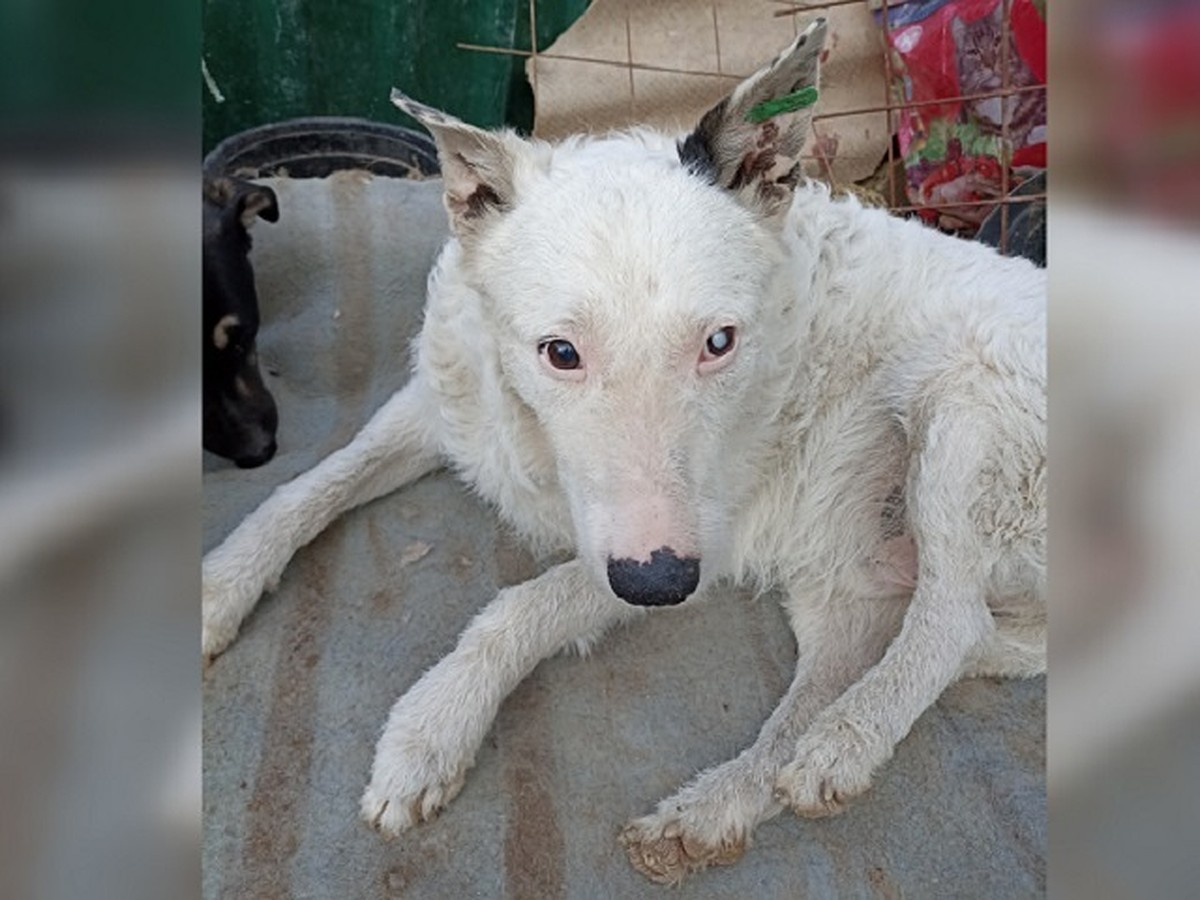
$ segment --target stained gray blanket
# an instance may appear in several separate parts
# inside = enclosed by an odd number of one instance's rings
[[[590,657],[546,660],[506,701],[459,798],[435,822],[387,843],[358,820],[358,799],[368,778],[375,740],[393,701],[450,648],[467,621],[503,586],[534,576],[541,567],[458,480],[442,472],[349,514],[297,554],[279,586],[244,624],[240,638],[204,675],[204,896],[208,898],[510,897],[514,898],[1031,897],[1045,886],[1044,682],[975,681],[954,686],[918,723],[868,794],[835,819],[805,822],[786,814],[763,826],[740,864],[692,876],[676,894],[650,884],[630,868],[615,838],[625,820],[648,811],[699,769],[724,761],[749,744],[789,682],[796,650],[784,616],[771,596],[755,601],[743,594],[658,612],[608,637]],[[244,472],[211,456],[205,459],[204,549],[212,547],[273,489],[344,444],[408,375],[408,341],[420,325],[425,276],[447,231],[437,182],[394,181],[347,173],[320,181],[276,180],[281,221],[256,226],[254,257],[263,309],[260,357],[280,411],[279,455],[264,468]]]

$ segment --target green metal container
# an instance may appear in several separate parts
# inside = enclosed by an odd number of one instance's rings
[[[481,126],[508,124],[527,130],[532,127],[533,99],[524,74],[525,57],[458,48],[460,43],[529,51],[531,47],[529,0],[443,0],[203,0],[205,80],[202,85],[205,153],[224,137],[265,123],[311,116],[351,116],[411,126],[415,124],[392,106],[388,98],[393,87]],[[587,0],[536,0],[537,47],[545,48],[586,9]]]

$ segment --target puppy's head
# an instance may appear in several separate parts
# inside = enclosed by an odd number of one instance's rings
[[[730,522],[752,489],[766,444],[763,427],[779,409],[780,325],[786,291],[780,228],[800,175],[799,156],[811,116],[826,23],[818,19],[776,60],[738,86],[679,141],[645,132],[552,145],[478,129],[393,92],[393,102],[428,127],[437,142],[445,186],[445,201],[467,276],[481,296],[506,385],[531,410],[540,426],[571,508],[578,553],[617,596],[637,605],[676,604],[731,565]]]
[[[236,462],[242,468],[265,464],[276,451],[277,412],[275,402],[264,384],[257,363],[256,349],[259,315],[254,276],[249,257],[251,241],[248,229],[259,217],[273,222],[279,220],[276,196],[270,188],[227,177],[203,179],[203,441],[205,449]]]

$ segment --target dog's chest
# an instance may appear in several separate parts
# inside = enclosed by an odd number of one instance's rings
[[[851,591],[874,595],[892,595],[910,588],[915,564],[904,493],[910,456],[906,433],[880,399],[873,367],[865,356],[853,365],[831,361],[830,368],[839,367],[842,378],[820,384],[823,389],[811,395],[798,389],[795,403],[784,407],[790,426],[782,433],[775,457],[764,468],[759,486],[738,520],[736,543],[743,570],[789,581],[847,579],[855,583]]]

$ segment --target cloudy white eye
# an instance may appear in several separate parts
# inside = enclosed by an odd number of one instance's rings
[[[735,329],[731,326],[727,326],[710,335],[706,342],[706,350],[708,354],[714,357],[722,356],[727,353],[733,348],[735,340]]]
[[[577,350],[569,341],[558,339],[541,342],[538,347],[539,353],[543,354],[550,365],[556,369],[566,371],[579,369],[581,365],[581,360]]]
[[[734,348],[736,341],[736,328],[732,326],[726,326],[712,333],[707,337],[701,359],[701,363],[710,363],[729,354]]]

